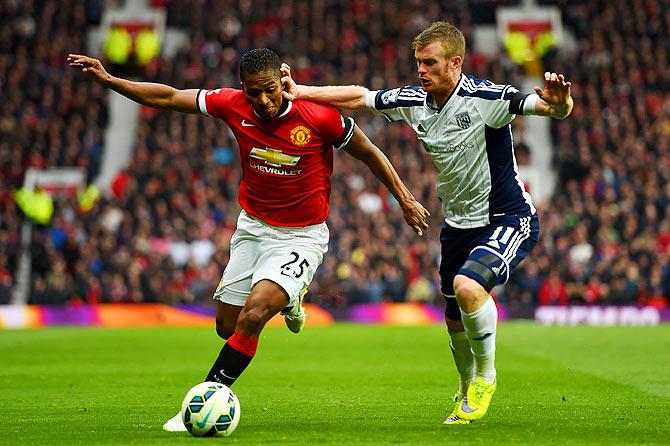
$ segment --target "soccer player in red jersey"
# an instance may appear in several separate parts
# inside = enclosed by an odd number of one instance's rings
[[[227,340],[205,380],[232,385],[255,356],[259,336],[266,323],[281,311],[290,330],[297,333],[303,328],[305,316],[301,306],[302,299],[328,247],[329,233],[325,223],[329,210],[330,181],[333,165],[333,148],[342,149],[366,164],[400,203],[406,223],[421,236],[427,227],[428,211],[415,200],[383,153],[363,133],[350,118],[344,118],[333,108],[308,101],[288,101],[282,96],[281,61],[273,51],[264,48],[248,51],[240,61],[241,90],[222,88],[211,90],[180,90],[160,84],[129,81],[109,75],[98,60],[83,55],[69,54],[68,63],[99,83],[141,104],[189,113],[199,113],[221,119],[230,127],[238,143],[243,173],[238,196],[242,208],[231,244],[230,258],[214,296],[217,301],[216,329],[219,336]],[[165,424],[166,431],[185,430],[179,414]]]

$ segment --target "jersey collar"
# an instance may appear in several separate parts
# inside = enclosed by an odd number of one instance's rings
[[[425,102],[425,106],[434,111],[439,112],[447,106],[452,101],[454,97],[456,92],[460,90],[464,81],[464,75],[465,74],[461,73],[459,80],[455,88],[451,92],[449,97],[442,107],[437,107],[433,98],[428,92],[426,95]]]

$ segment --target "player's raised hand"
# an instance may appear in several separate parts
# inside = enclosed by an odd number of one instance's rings
[[[545,72],[544,76],[545,80],[544,90],[536,86],[534,88],[535,92],[546,102],[551,105],[557,105],[566,104],[571,96],[571,83],[565,80],[564,75],[551,72]]]
[[[422,204],[415,200],[412,200],[401,205],[404,219],[409,226],[421,237],[428,228],[429,226],[427,221],[430,214],[423,206]]]
[[[291,76],[290,66],[283,62],[280,69],[282,74],[281,82],[284,89],[283,93],[283,97],[288,100],[291,101],[298,99],[298,92],[297,85]]]
[[[536,93],[543,100],[536,103],[536,113],[543,116],[548,116],[559,119],[563,119],[570,115],[574,105],[574,102],[571,96],[571,83],[566,81],[563,75],[551,72],[545,72],[545,81],[544,90],[539,87],[534,87]]]
[[[84,55],[72,54],[68,54],[67,61],[70,67],[77,68],[81,68],[82,72],[100,84],[106,84],[110,77],[99,60]]]

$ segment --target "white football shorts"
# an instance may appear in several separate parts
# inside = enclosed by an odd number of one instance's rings
[[[328,248],[329,231],[325,222],[320,224],[303,227],[279,227],[269,225],[251,216],[242,209],[238,218],[236,230],[231,238],[230,259],[224,271],[220,282],[214,295],[214,299],[236,306],[244,306],[253,286],[260,281],[265,279],[273,281],[282,287],[289,297],[288,307],[295,305],[301,292],[307,289]]]

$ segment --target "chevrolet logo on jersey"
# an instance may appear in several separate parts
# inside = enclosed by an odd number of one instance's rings
[[[264,161],[268,166],[278,167],[295,166],[300,159],[300,156],[285,155],[281,150],[270,148],[263,149],[253,148],[250,152],[249,156]]]

